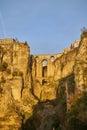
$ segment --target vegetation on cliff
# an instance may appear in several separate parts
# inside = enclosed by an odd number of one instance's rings
[[[67,130],[86,130],[87,128],[87,92],[83,92],[82,98],[81,96],[79,99],[74,103],[76,104],[73,104],[70,110],[67,114]]]
[[[47,102],[43,102],[39,103],[36,105],[34,107],[33,115],[27,120],[23,126],[23,130],[30,130],[28,129],[33,130],[40,130],[38,129],[45,130],[51,130],[49,129],[54,130],[86,130],[87,128],[87,92],[84,92],[82,96],[83,97],[81,97],[75,102],[76,103],[72,105],[71,109],[67,112],[65,103],[65,99],[58,100],[58,99],[53,101]],[[57,106],[53,107],[53,103],[55,104],[54,102],[56,102],[56,105]],[[44,117],[43,121],[45,122],[42,122],[42,120],[44,114]],[[41,125],[44,127],[40,128],[40,126]],[[56,110],[57,108],[57,112]],[[55,113],[54,111],[55,109]],[[55,114],[52,114],[53,113]]]

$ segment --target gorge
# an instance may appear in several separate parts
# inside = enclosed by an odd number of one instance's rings
[[[87,121],[86,123],[87,117],[87,30],[83,30],[80,40],[76,40],[69,48],[63,50],[61,53],[57,54],[32,55],[30,53],[30,48],[27,42],[19,42],[14,39],[0,39],[0,130],[86,130],[87,126]]]

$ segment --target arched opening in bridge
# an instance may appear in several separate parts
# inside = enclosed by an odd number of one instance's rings
[[[42,77],[47,77],[47,60],[45,58],[42,62]]]
[[[52,55],[50,58],[51,61],[54,61],[55,59],[54,55],[53,57]]]

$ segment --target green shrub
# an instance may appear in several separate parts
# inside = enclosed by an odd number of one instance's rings
[[[87,128],[87,92],[83,92],[83,96],[78,99],[74,105],[73,103],[73,107],[72,105],[71,109],[67,114],[68,125],[68,129],[66,130],[86,130]]]
[[[4,92],[3,91],[3,90],[0,86],[0,93]]]
[[[23,72],[22,72],[18,70],[14,70],[12,73],[12,76],[23,76]]]
[[[5,71],[9,74],[11,74],[11,70],[9,68]]]
[[[81,39],[86,38],[87,38],[87,29],[85,28],[83,28],[81,36]]]
[[[12,72],[12,76],[17,76],[18,74],[17,70],[16,70]]]
[[[8,66],[9,65],[5,62],[4,61],[1,65],[0,63],[0,71],[6,71],[6,70]]]
[[[23,76],[23,72],[19,71],[18,74],[18,76]]]
[[[26,40],[24,44],[27,45],[28,45],[27,41]]]
[[[5,83],[6,81],[4,77],[2,75],[0,82],[1,83]]]

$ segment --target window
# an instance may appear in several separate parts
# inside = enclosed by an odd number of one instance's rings
[[[54,61],[55,59],[54,55],[53,57],[52,55],[50,58],[51,61]]]
[[[47,60],[45,58],[42,62],[42,66],[47,66]]]
[[[47,60],[45,58],[42,62],[42,77],[47,77]]]

